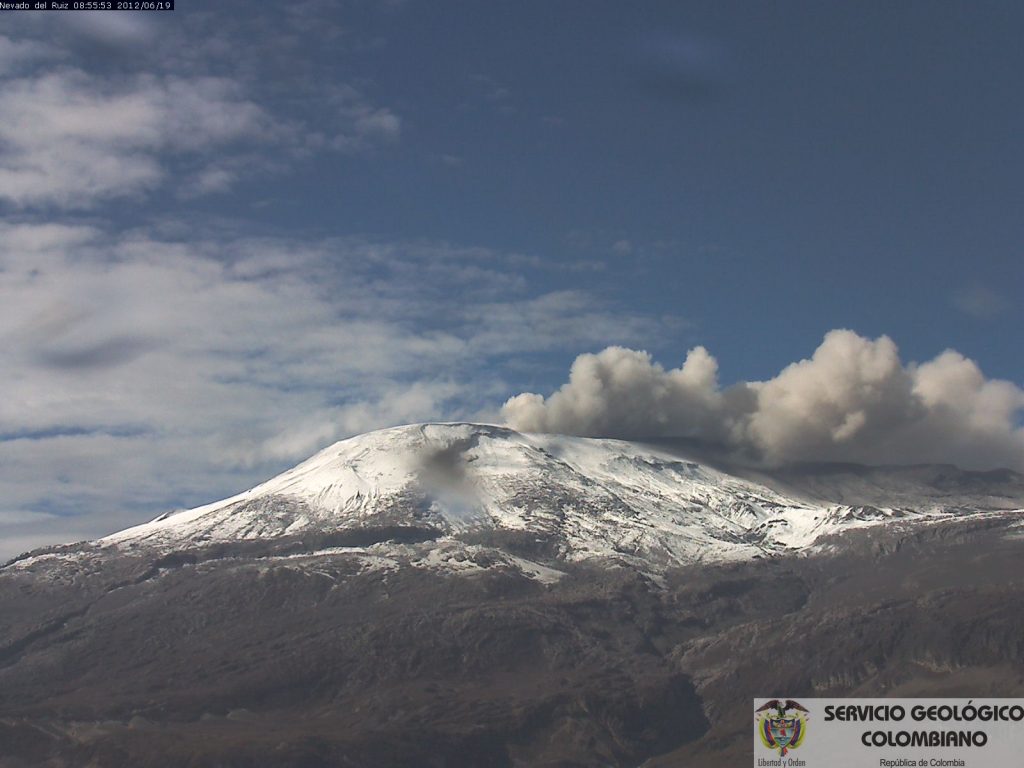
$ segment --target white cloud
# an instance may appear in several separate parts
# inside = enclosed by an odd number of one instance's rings
[[[1011,382],[987,379],[974,362],[951,350],[923,364],[902,364],[895,344],[885,336],[872,341],[847,330],[830,331],[812,357],[792,364],[768,381],[743,383],[724,389],[717,384],[717,362],[701,346],[690,351],[682,367],[666,371],[645,353],[617,347],[575,359],[568,382],[547,398],[527,392],[509,399],[502,412],[512,426],[524,430],[628,438],[664,436],[694,437],[725,445],[740,454],[774,463],[792,461],[854,461],[872,464],[891,463],[948,462],[971,468],[1003,466],[1024,470],[1024,428],[1019,427],[1019,416],[1024,407],[1024,389]]]
[[[580,292],[533,294],[519,271],[522,258],[480,248],[461,248],[441,243],[397,243],[348,238],[311,241],[214,236],[192,240],[174,239],[144,230],[115,235],[96,225],[0,224],[0,514],[18,511],[63,515],[63,526],[99,535],[176,504],[196,504],[241,490],[341,437],[385,425],[435,419],[476,417],[508,390],[502,378],[527,355],[593,344],[609,336],[630,343],[658,332],[656,323],[602,308],[594,298]],[[30,520],[20,530],[35,535]]]
[[[343,128],[330,137],[335,148],[344,151],[356,151],[376,141],[394,142],[400,137],[401,127],[401,119],[390,109],[370,104],[360,92],[348,85],[332,88],[328,101],[335,113],[336,119]]]
[[[144,44],[152,44],[159,33],[159,26],[149,13],[77,13],[68,15],[69,18],[61,20],[73,33],[93,42],[109,48],[124,48],[135,49]]]
[[[0,125],[0,197],[19,206],[51,203],[64,208],[81,209],[93,207],[104,200],[144,192],[161,184],[168,172],[167,156],[199,153],[244,139],[259,140],[274,135],[275,125],[260,107],[243,97],[233,82],[218,78],[187,79],[141,75],[115,86],[73,68],[31,77],[0,80],[0,112],[5,116]]]
[[[226,192],[237,182],[239,175],[235,170],[215,165],[203,169],[190,180],[184,184],[179,194],[184,198],[195,197]]]
[[[61,52],[49,44],[35,40],[17,40],[4,35],[0,35],[0,78],[18,71],[27,66],[41,61],[52,60],[61,58]]]
[[[341,80],[327,54],[337,49],[331,24],[298,35],[294,24],[308,18],[290,13],[279,25],[263,17],[238,25],[226,25],[214,14],[195,14],[174,27],[142,19],[110,19],[78,14],[64,24],[42,25],[29,20],[19,25],[22,35],[0,37],[0,200],[22,209],[39,206],[86,211],[112,199],[143,198],[158,189],[170,188],[180,199],[223,192],[256,173],[286,172],[296,163],[323,152],[361,153],[399,140],[403,121],[393,109],[373,102],[359,87]]]

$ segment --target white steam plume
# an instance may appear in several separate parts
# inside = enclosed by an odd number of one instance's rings
[[[576,358],[568,382],[547,398],[527,392],[508,399],[502,411],[507,422],[518,430],[633,439],[648,437],[690,437],[721,444],[733,451],[771,463],[795,461],[849,461],[872,464],[952,463],[967,468],[1008,467],[1024,471],[1024,430],[1017,420],[1024,406],[1024,390],[1013,382],[987,379],[973,361],[950,349],[927,363],[902,363],[895,343],[885,335],[872,341],[846,329],[829,332],[812,357],[789,365],[769,381],[740,383],[722,390],[717,381],[717,362],[702,346],[690,350],[682,367],[666,371],[646,353],[615,346]]]

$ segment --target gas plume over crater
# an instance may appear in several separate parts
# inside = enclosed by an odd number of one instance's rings
[[[893,340],[885,335],[873,340],[849,330],[831,330],[811,357],[788,365],[772,379],[719,386],[716,360],[704,347],[691,348],[682,367],[666,370],[646,352],[614,346],[575,358],[568,381],[549,397],[527,392],[510,398],[502,408],[506,421],[517,430],[618,438],[689,437],[724,445],[737,454],[773,464],[795,461],[848,461],[875,464],[950,463],[969,468],[1024,467],[1024,429],[1020,424],[1024,390],[1013,382],[986,378],[976,363],[951,349],[924,363],[904,363]]]

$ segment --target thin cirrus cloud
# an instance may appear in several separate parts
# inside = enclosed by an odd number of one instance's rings
[[[50,515],[47,519],[18,517],[18,530],[48,542],[57,530],[99,535],[178,504],[199,504],[244,488],[339,438],[385,425],[443,418],[497,418],[491,406],[509,390],[506,378],[522,375],[522,357],[561,350],[566,345],[591,346],[608,337],[630,344],[659,334],[662,323],[615,309],[580,291],[536,291],[523,275],[523,257],[482,248],[463,248],[436,242],[395,242],[350,238],[316,240],[251,238],[221,235],[178,240],[140,229],[126,234],[93,225],[0,224],[0,369],[0,483],[5,492],[1,511]],[[439,314],[442,296],[459,294],[460,303]],[[0,517],[0,538],[18,533]]]
[[[11,75],[33,64],[44,61],[50,61],[61,58],[61,52],[51,45],[41,41],[31,39],[23,40],[15,39],[5,35],[0,35],[0,77]]]
[[[338,47],[330,23],[299,38],[286,17],[280,30],[264,30],[265,44],[256,49],[216,15],[200,14],[174,26],[109,19],[73,20],[50,29],[29,23],[0,36],[0,199],[21,210],[36,208],[90,210],[109,200],[143,196],[168,186],[180,199],[224,192],[255,173],[286,172],[302,159],[326,152],[358,154],[399,140],[403,121],[392,109],[373,102],[359,87],[337,79],[336,67],[324,57]],[[301,62],[306,69],[287,82],[268,70],[267,60]],[[110,58],[127,47],[133,51],[130,68]],[[146,45],[145,57],[137,48]]]
[[[189,79],[140,75],[113,86],[76,69],[63,70],[0,80],[0,112],[5,116],[0,126],[0,198],[20,207],[49,204],[68,209],[91,208],[103,200],[146,192],[159,186],[167,179],[169,158],[197,155],[242,141],[273,136],[277,130],[271,117],[256,104],[246,99],[232,81],[219,78]]]
[[[953,296],[953,305],[962,312],[977,319],[987,320],[992,319],[1009,311],[1012,306],[1008,300],[990,287],[981,283],[973,283]]]
[[[717,382],[717,361],[702,347],[691,349],[682,367],[666,370],[645,352],[612,346],[597,354],[580,355],[572,365],[568,382],[548,397],[527,392],[508,399],[503,408],[504,418],[517,429],[619,438],[690,437],[722,445],[743,457],[774,464],[796,461],[851,461],[869,464],[951,463],[970,468],[1007,467],[1024,471],[1024,430],[1018,422],[1024,406],[1024,390],[1012,382],[986,378],[975,362],[950,349],[927,362],[903,364],[894,341],[885,336],[872,340],[848,330],[830,331],[810,358],[792,363],[768,381],[744,382],[723,389]]]

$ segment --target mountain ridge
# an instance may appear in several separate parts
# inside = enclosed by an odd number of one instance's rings
[[[233,498],[156,520],[104,540],[41,551],[0,568],[0,767],[107,765],[137,768],[316,768],[320,766],[474,768],[544,768],[702,766],[725,768],[750,762],[749,700],[769,690],[796,695],[1019,696],[1024,689],[1024,583],[1018,567],[1024,542],[1024,510],[1008,511],[1018,479],[1006,476],[995,490],[945,470],[896,472],[898,491],[917,498],[920,509],[836,506],[821,526],[802,529],[811,543],[794,547],[790,520],[826,509],[660,448],[631,443],[517,433],[495,426],[448,424],[387,429],[333,445],[293,469]],[[816,478],[811,493],[892,488],[894,472],[865,468],[868,486],[851,484],[849,467]],[[994,506],[962,509],[971,497]]]
[[[500,425],[453,422],[413,424],[377,430],[336,442],[292,468],[235,496],[188,510],[173,511],[91,543],[106,553],[146,546],[173,552],[229,542],[334,536],[365,528],[431,531],[417,546],[466,551],[486,537],[533,537],[553,560],[605,562],[654,572],[694,562],[725,562],[811,550],[817,540],[850,530],[889,522],[924,523],[955,516],[1024,509],[1024,477],[1005,469],[982,473],[935,465],[896,467],[803,464],[773,471],[710,460],[669,441],[646,442],[522,433]]]

